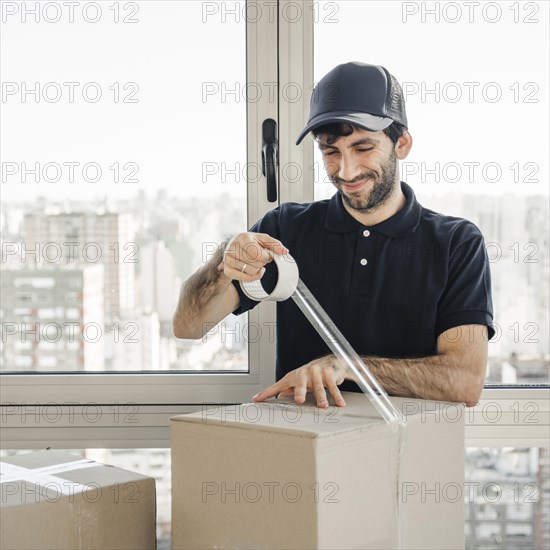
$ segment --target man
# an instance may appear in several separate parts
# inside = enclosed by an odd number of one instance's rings
[[[483,238],[478,228],[469,221],[440,214],[420,206],[411,188],[399,179],[398,161],[406,158],[412,146],[401,88],[395,78],[383,67],[354,62],[337,66],[321,80],[312,93],[310,119],[297,141],[297,145],[311,130],[320,148],[328,176],[338,191],[331,199],[306,204],[286,203],[266,214],[249,232],[236,235],[217,255],[184,283],[173,325],[178,338],[198,338],[231,312],[242,313],[257,305],[241,291],[239,281],[269,279],[270,252],[294,256],[304,282],[388,393],[394,395],[477,404],[482,389],[486,370],[488,340],[493,336],[490,273]],[[314,391],[318,407],[328,407],[327,388],[338,406],[346,406],[340,389],[359,391],[352,375],[340,364],[291,299],[277,304],[277,382],[253,397],[258,402],[272,396],[294,395],[295,402],[303,404],[307,390]]]

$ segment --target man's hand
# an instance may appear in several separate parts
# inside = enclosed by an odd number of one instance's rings
[[[246,232],[238,234],[230,240],[226,247],[223,259],[218,268],[229,279],[249,282],[257,280],[261,278],[265,272],[265,265],[273,260],[270,251],[281,255],[289,253],[287,248],[278,240],[266,234]]]
[[[200,338],[238,307],[240,303],[239,295],[231,281],[235,279],[242,281],[252,281],[260,279],[265,271],[264,265],[272,260],[271,253],[287,254],[288,250],[277,240],[266,234],[254,233],[240,233],[231,239],[226,246],[220,245],[210,260],[186,280],[181,289],[178,305],[173,317],[173,326],[174,334],[177,338],[196,339]]]
[[[305,365],[286,374],[282,379],[255,395],[252,399],[257,403],[275,395],[279,397],[294,396],[294,401],[298,404],[304,403],[307,391],[312,390],[315,395],[318,408],[325,408],[329,407],[325,388],[328,389],[337,406],[344,407],[346,404],[338,387],[346,378],[346,367],[339,362],[332,354],[321,358],[316,359]]]

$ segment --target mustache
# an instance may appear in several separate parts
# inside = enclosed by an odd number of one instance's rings
[[[348,184],[352,185],[356,183],[365,179],[376,178],[377,174],[374,172],[366,172],[349,181],[347,181],[342,179],[337,176],[330,177],[333,184]]]

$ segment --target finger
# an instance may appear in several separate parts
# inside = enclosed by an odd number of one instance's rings
[[[284,381],[284,377],[283,379],[276,383],[263,390],[262,390],[252,397],[253,402],[258,402],[277,395],[282,392],[288,389],[288,387]]]
[[[246,271],[248,271],[249,267],[247,267],[245,272],[241,270],[231,267],[226,264],[224,268],[224,274],[228,277],[232,279],[241,281],[250,282],[255,281],[261,279],[265,272],[265,268],[261,268],[257,273],[253,274],[248,274]]]
[[[239,271],[245,274],[254,276],[258,274],[262,270],[263,266],[258,267],[253,264],[247,263],[243,260],[234,260],[229,263],[229,267]]]
[[[294,399],[297,404],[301,404],[304,403],[306,397],[308,382],[308,378],[307,369],[301,368],[294,371],[296,379],[294,389]]]
[[[257,249],[257,253],[253,254],[245,254],[244,252],[240,254],[232,253],[234,254],[226,253],[223,259],[226,264],[232,268],[242,270],[243,266],[247,266],[249,272],[256,272],[264,266],[266,262],[261,261],[262,248],[258,247]]]
[[[283,255],[288,254],[289,250],[278,240],[266,234],[257,234],[257,238],[262,247],[270,250],[278,254]]]
[[[253,266],[258,269],[273,261],[272,252],[283,255],[289,252],[287,248],[278,240],[267,234],[261,233],[248,233],[240,235],[230,242],[226,248],[224,255],[224,259],[234,268],[242,267],[243,263]],[[234,262],[229,261],[230,257]]]
[[[328,402],[321,372],[319,368],[310,369],[313,388],[317,403],[318,407],[324,408],[328,407]]]
[[[231,242],[226,249],[224,253],[224,260],[229,263],[232,267],[239,268],[244,264],[252,265],[257,269],[261,268],[266,263],[271,260],[267,252],[258,241],[253,234],[246,234]]]
[[[345,407],[346,403],[338,387],[334,378],[331,374],[327,374],[325,378],[325,385],[330,393],[334,400],[336,405],[340,407]]]
[[[290,388],[282,392],[277,395],[278,398],[282,398],[295,395],[294,394],[294,388]]]

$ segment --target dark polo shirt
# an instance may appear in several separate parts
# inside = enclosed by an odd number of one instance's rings
[[[494,334],[489,263],[482,234],[475,224],[463,219],[444,215],[422,207],[418,202],[411,187],[400,182],[407,203],[399,212],[381,223],[371,226],[363,226],[345,210],[339,192],[330,199],[309,203],[285,203],[268,213],[249,230],[268,234],[280,240],[288,249],[298,264],[300,277],[358,354],[392,358],[421,357],[437,354],[437,337],[445,331],[462,325],[477,324],[487,325],[490,339]],[[277,380],[290,371],[331,352],[328,347],[293,301],[277,302],[277,343],[276,374]],[[240,295],[240,307],[233,313],[241,314],[258,304],[244,295],[237,281],[233,281]],[[277,269],[270,263],[264,277],[266,289],[274,285]],[[347,381],[340,388],[355,391],[360,390],[353,382]],[[449,338],[457,338],[460,328],[456,328]]]

